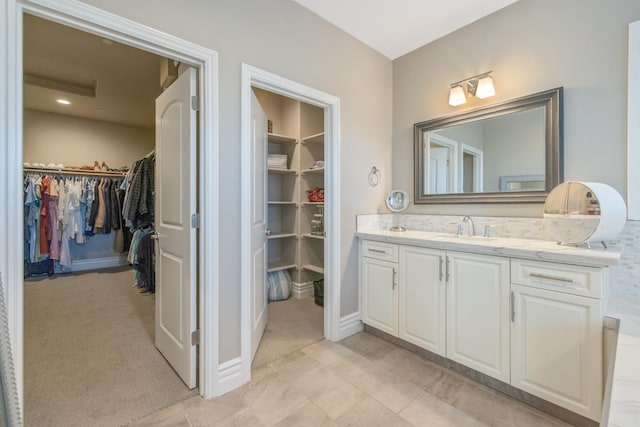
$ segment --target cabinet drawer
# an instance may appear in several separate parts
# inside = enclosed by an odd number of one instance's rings
[[[366,240],[361,241],[361,256],[366,256],[366,257],[396,262],[398,261],[398,245],[390,243]]]
[[[601,299],[604,270],[600,268],[583,266],[577,266],[545,262],[511,259],[511,283],[539,288],[553,290],[570,294],[578,295]]]

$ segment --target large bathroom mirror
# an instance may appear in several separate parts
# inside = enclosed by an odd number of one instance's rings
[[[414,187],[416,204],[453,203],[503,203],[544,202],[548,192],[562,181],[562,87],[463,113],[421,122],[414,125],[415,167]]]

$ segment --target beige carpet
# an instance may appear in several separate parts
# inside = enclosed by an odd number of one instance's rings
[[[270,302],[268,308],[268,322],[267,327],[252,364],[253,369],[266,364],[283,356],[294,352],[323,339],[324,335],[324,314],[323,307],[315,305],[313,297],[299,299],[290,298],[290,300]]]
[[[124,425],[141,417],[197,394],[196,390],[188,390],[154,346],[154,295],[141,294],[133,285],[134,271],[123,269],[72,275],[61,275],[50,279],[25,281],[24,298],[25,315],[24,358],[25,403],[24,416],[26,426],[113,426]]]

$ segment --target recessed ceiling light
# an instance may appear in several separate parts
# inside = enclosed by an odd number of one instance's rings
[[[110,46],[114,44],[115,43],[111,40],[106,38],[103,38],[102,41],[104,44]]]
[[[72,103],[69,100],[60,98],[61,99],[57,99],[56,102],[63,105],[69,105]]]

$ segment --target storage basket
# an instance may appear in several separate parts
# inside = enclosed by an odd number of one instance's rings
[[[320,279],[320,280],[313,281],[314,289],[314,296],[315,304],[321,306],[323,306],[324,298],[324,279]]]
[[[324,202],[324,189],[317,187],[316,188],[309,190],[307,190],[307,194],[309,202]]]
[[[24,278],[35,276],[45,276],[43,275],[52,276],[54,273],[54,262],[51,258],[37,262],[33,263],[25,262],[24,269]]]
[[[267,162],[268,168],[285,169],[287,169],[287,164],[288,156],[285,154],[268,154],[267,158]]]
[[[287,270],[278,270],[280,271],[269,272],[267,275],[267,279],[268,295],[269,301],[277,301],[289,299],[291,292],[291,276]]]

